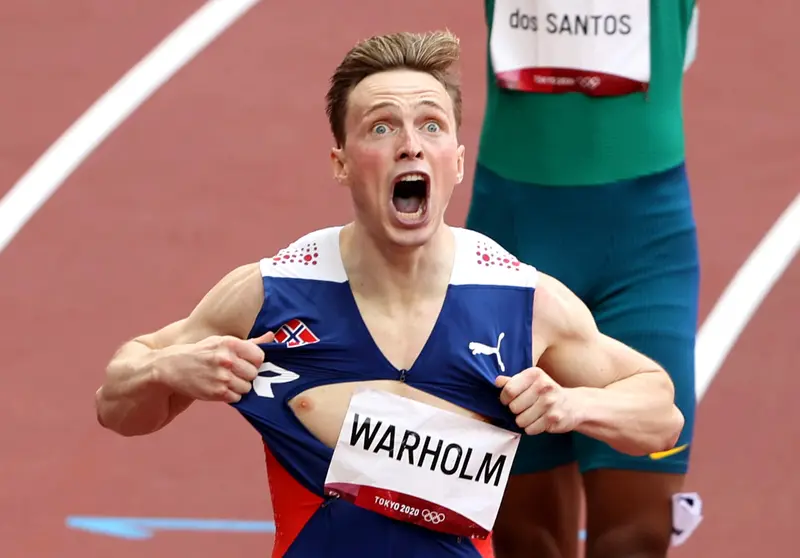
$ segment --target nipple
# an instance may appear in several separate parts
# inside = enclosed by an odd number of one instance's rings
[[[300,395],[295,398],[295,408],[298,410],[296,411],[309,412],[312,410],[313,406],[312,402],[308,396],[304,395]]]

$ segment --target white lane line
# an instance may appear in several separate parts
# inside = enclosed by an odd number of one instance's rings
[[[760,305],[800,249],[800,195],[799,193],[764,237],[736,274],[721,296],[698,332],[696,347],[696,387],[698,400],[703,397],[742,332]],[[800,327],[800,319],[796,324],[788,327]]]
[[[189,18],[131,70],[77,120],[35,163],[0,201],[0,253],[35,213],[91,152],[139,106],[176,72],[260,0],[210,0]],[[737,273],[699,330],[696,348],[697,369],[696,384],[698,399],[702,398],[739,336],[766,295],[794,257],[800,244],[800,197],[798,195]]]
[[[193,14],[125,75],[86,111],[34,164],[17,182],[0,201],[0,252],[2,252],[21,229],[93,150],[151,95],[218,36],[256,4],[260,0],[210,0]]]

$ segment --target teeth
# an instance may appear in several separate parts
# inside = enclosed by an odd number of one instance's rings
[[[424,175],[416,173],[412,174],[410,174],[402,176],[399,180],[400,181],[418,181],[416,180],[424,181],[425,179]]]

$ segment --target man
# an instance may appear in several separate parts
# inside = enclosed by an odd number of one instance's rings
[[[461,112],[460,87],[451,69],[460,56],[457,38],[447,32],[419,35],[404,33],[373,38],[354,46],[334,73],[328,95],[328,113],[336,145],[330,154],[335,179],[350,190],[355,211],[354,222],[310,233],[270,258],[234,270],[213,287],[188,317],[124,344],[107,367],[107,378],[95,397],[99,423],[125,436],[144,435],[164,427],[195,400],[230,402],[256,429],[263,439],[276,524],[274,556],[492,556],[490,533],[522,430],[529,435],[576,430],[604,441],[624,452],[639,455],[671,448],[683,425],[668,375],[651,360],[598,332],[586,307],[559,282],[520,262],[481,234],[444,225],[443,214],[464,169],[464,149],[457,136]]]
[[[520,258],[559,279],[587,304],[602,332],[627,344],[664,366],[676,386],[676,402],[687,422],[674,451],[633,457],[581,433],[523,438],[494,534],[499,557],[576,557],[580,511],[580,470],[586,499],[588,558],[658,558],[666,555],[673,535],[673,497],[681,493],[689,461],[695,409],[694,348],[698,314],[699,266],[695,225],[685,167],[681,95],[683,73],[695,57],[696,12],[693,0],[648,1],[644,0],[485,0],[488,31],[488,91],[472,200],[466,226],[489,236]]]

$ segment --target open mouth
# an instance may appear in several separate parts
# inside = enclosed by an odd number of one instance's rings
[[[412,221],[421,219],[424,215],[427,207],[427,203],[429,187],[429,175],[422,173],[412,173],[403,174],[395,180],[392,196],[392,203],[400,218],[404,220]]]

